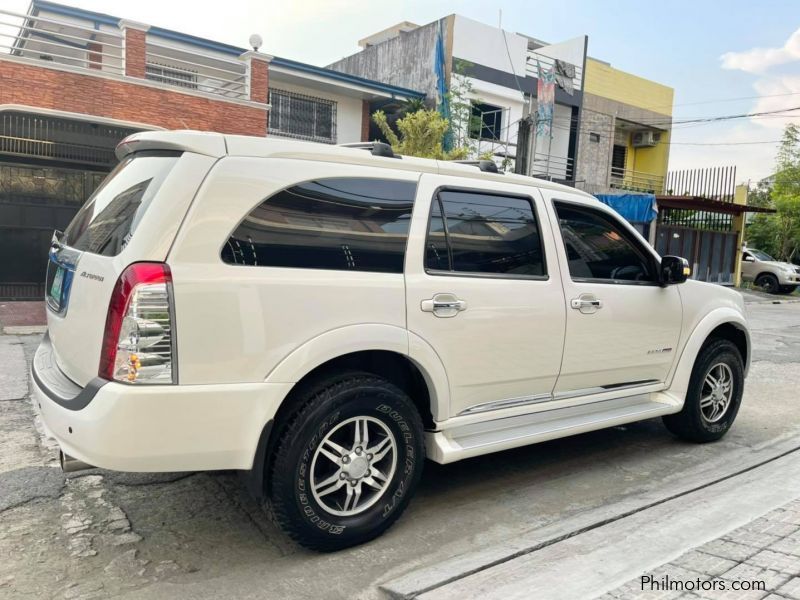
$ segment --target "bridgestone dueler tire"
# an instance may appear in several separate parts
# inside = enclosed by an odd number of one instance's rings
[[[676,414],[664,416],[663,421],[668,430],[676,436],[697,443],[704,443],[718,440],[724,436],[733,424],[741,404],[744,385],[744,367],[742,358],[736,346],[727,339],[713,339],[702,348],[695,362],[691,376],[686,399],[682,410]],[[733,378],[733,396],[725,414],[720,421],[710,423],[703,418],[700,406],[700,401],[704,380],[710,368],[719,363],[724,363],[730,367]]]
[[[280,432],[267,483],[269,507],[274,519],[287,535],[305,547],[319,551],[334,551],[366,542],[380,535],[394,523],[407,506],[420,480],[425,457],[422,421],[411,399],[400,389],[384,379],[371,374],[354,372],[342,374],[324,380],[305,393],[299,400],[298,407]],[[336,425],[356,416],[371,417],[380,420],[392,433],[397,443],[397,461],[394,475],[378,501],[363,512],[350,516],[338,516],[329,512],[317,502],[311,492],[311,461],[318,445]]]

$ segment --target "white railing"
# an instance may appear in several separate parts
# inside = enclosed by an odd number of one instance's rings
[[[0,57],[4,53],[9,55],[67,65],[78,68],[124,74],[124,53],[123,36],[119,30],[98,29],[73,22],[29,15],[0,9]]]
[[[196,51],[158,43],[148,36],[146,48],[146,78],[158,82],[231,98],[244,99],[248,98],[247,66],[240,60],[200,53]]]

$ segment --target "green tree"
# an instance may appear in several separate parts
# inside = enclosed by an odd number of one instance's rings
[[[399,133],[394,132],[387,121],[386,115],[382,111],[378,111],[373,114],[373,120],[386,138],[395,153],[411,156],[444,160],[462,159],[467,156],[468,150],[462,147],[456,148],[448,152],[443,149],[443,138],[449,127],[449,122],[436,111],[432,110],[420,110],[407,114],[395,123]]]
[[[761,182],[749,193],[748,204],[777,209],[775,214],[757,214],[747,228],[748,245],[764,250],[778,259],[790,262],[800,255],[800,127],[791,123],[786,127],[776,159],[776,170],[772,184]]]
[[[796,257],[800,248],[800,127],[791,123],[786,127],[777,158],[777,169],[772,193],[772,197],[777,211],[775,215],[776,225],[776,231],[777,259],[789,261]]]

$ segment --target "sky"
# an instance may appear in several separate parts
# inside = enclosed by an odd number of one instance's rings
[[[228,0],[224,2],[200,0],[60,0],[66,4],[160,26],[244,47],[250,35],[257,32],[264,40],[262,52],[322,66],[358,51],[357,40],[405,19],[422,25],[447,14],[455,13],[554,43],[584,34],[589,36],[589,55],[610,63],[615,67],[675,88],[674,120],[723,116],[800,107],[800,2],[796,0],[673,0],[665,4],[638,0],[574,0],[570,2],[531,0],[308,0]],[[714,123],[675,125],[670,154],[670,170],[703,167],[736,165],[739,182],[755,181],[770,174],[783,127],[790,122],[800,123],[800,109],[786,116],[735,119]],[[29,0],[0,0],[0,8],[25,13]]]

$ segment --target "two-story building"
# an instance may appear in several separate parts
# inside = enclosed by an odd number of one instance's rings
[[[469,125],[454,123],[456,130],[463,130],[469,139],[459,140],[473,147],[475,155],[490,152],[499,163],[506,159],[512,164],[522,152],[528,155],[525,173],[569,183],[575,182],[578,151],[580,111],[582,105],[587,38],[583,36],[555,44],[550,44],[455,14],[450,15],[421,26],[406,21],[360,40],[360,51],[328,66],[334,70],[424,91],[431,105],[440,105],[445,98],[452,103],[453,93],[464,95],[460,100],[472,103],[471,117]],[[545,133],[536,134],[536,128],[520,139],[520,125],[536,113],[539,69],[546,71],[553,68],[556,79],[551,128]]]
[[[54,229],[63,229],[116,162],[113,149],[126,134],[147,129],[195,129],[261,136],[275,135],[327,143],[357,142],[367,140],[371,103],[399,101],[425,97],[417,91],[262,53],[258,48],[241,48],[146,24],[42,0],[34,0],[25,15],[0,8],[0,298],[41,297],[49,241]]]

